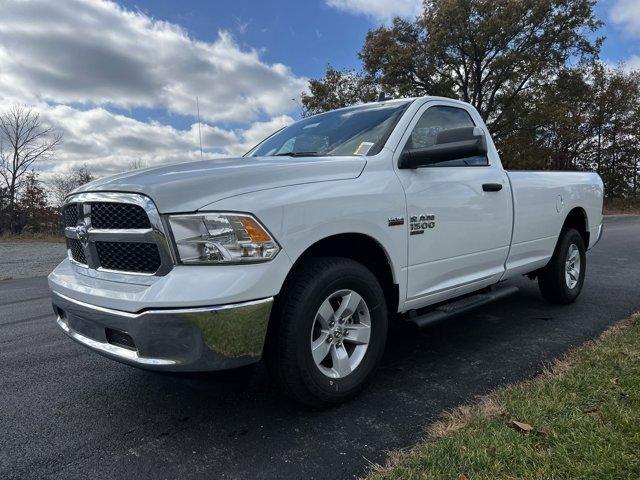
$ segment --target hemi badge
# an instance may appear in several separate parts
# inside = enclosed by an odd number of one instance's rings
[[[402,217],[393,217],[388,219],[388,226],[396,226],[403,225],[404,223],[404,218]]]

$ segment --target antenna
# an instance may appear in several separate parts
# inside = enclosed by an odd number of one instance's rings
[[[197,112],[198,126],[199,138],[200,148],[201,160],[203,160],[202,135],[201,137],[201,126],[199,108],[199,100],[197,95],[196,98]]]
[[[303,105],[299,102],[297,98],[292,98],[291,100],[293,101],[300,110],[301,116],[304,116],[304,110]]]

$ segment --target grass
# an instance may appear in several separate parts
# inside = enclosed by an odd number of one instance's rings
[[[637,215],[640,214],[640,197],[635,198],[631,197],[630,198],[618,199],[605,199],[605,214],[609,215],[620,214],[633,214]]]
[[[478,400],[475,404],[461,407],[446,413],[429,431],[424,441],[410,450],[391,454],[385,466],[375,466],[367,480],[398,479],[584,479],[640,479],[640,315],[636,315],[608,329],[596,340],[574,350],[545,369],[544,373],[529,381],[500,389]]]
[[[65,240],[62,234],[58,235],[50,234],[31,233],[29,234],[4,234],[0,235],[0,243],[39,243],[43,242],[56,243],[64,243]]]

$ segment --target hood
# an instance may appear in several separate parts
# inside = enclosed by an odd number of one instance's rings
[[[363,157],[306,157],[302,158],[282,157],[243,157],[210,160],[185,163],[134,171],[104,178],[88,183],[72,193],[92,191],[129,192],[145,194],[153,200],[161,213],[190,212],[227,197],[256,191],[300,184],[356,178],[360,175],[366,163]]]

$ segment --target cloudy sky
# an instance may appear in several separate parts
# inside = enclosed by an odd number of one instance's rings
[[[309,78],[321,76],[328,62],[338,68],[358,67],[357,54],[367,30],[396,16],[413,17],[420,11],[420,0],[279,0],[275,1],[201,0],[124,0],[117,3],[97,0],[0,0],[0,109],[15,103],[33,105],[47,122],[64,131],[64,142],[54,162],[39,165],[44,177],[85,161],[98,176],[126,170],[132,161],[151,165],[199,159],[196,95],[199,101],[205,156],[240,155],[270,133],[300,116],[299,98]],[[640,67],[640,0],[601,0],[597,6],[598,16],[607,23],[601,34],[608,37],[601,55],[606,61]]]

